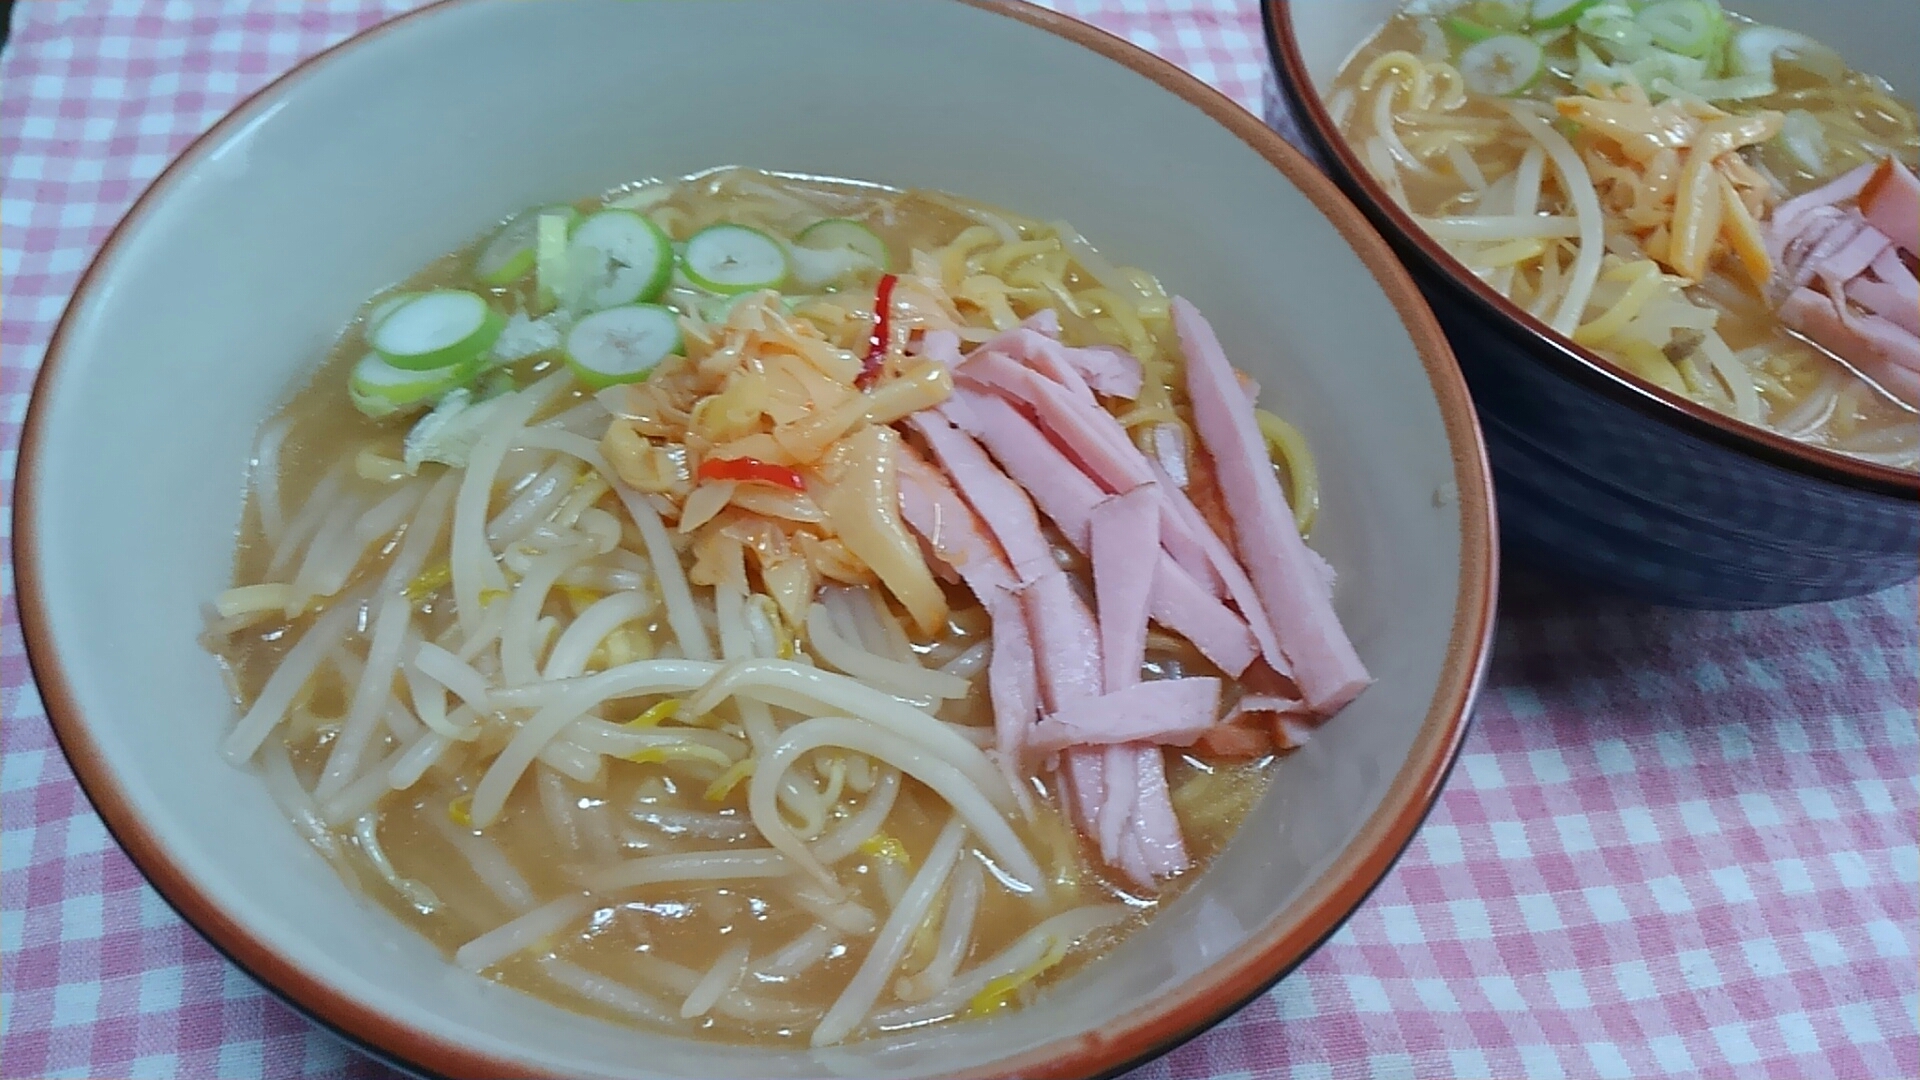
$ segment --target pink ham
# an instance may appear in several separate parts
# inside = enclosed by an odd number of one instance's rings
[[[1777,294],[1783,296],[1794,288],[1811,283],[1819,277],[1821,267],[1849,244],[1864,230],[1872,230],[1856,212],[1839,207],[1821,206],[1810,209],[1797,217],[1793,232],[1785,232],[1772,225],[1766,235],[1769,253],[1775,265],[1774,287]]]
[[[1001,354],[988,354],[972,360],[961,373],[964,381],[999,393],[1030,408],[1038,424],[1106,492],[1118,494],[1155,480],[1151,463],[1134,445],[1117,419],[1097,405],[1089,392],[1083,396]],[[1161,538],[1171,556],[1215,597],[1224,596],[1220,579],[1205,556],[1198,539],[1179,518],[1171,518]]]
[[[1293,677],[1308,704],[1323,715],[1334,712],[1358,695],[1371,680],[1332,608],[1331,599],[1299,533],[1260,434],[1251,404],[1241,391],[1236,374],[1209,325],[1189,302],[1176,297],[1172,305],[1174,322],[1186,359],[1186,380],[1198,434],[1212,458],[1245,565],[1263,609],[1274,622],[1281,649],[1291,663]]]
[[[1819,188],[1784,202],[1775,208],[1769,220],[1769,229],[1782,237],[1799,233],[1802,216],[1820,207],[1830,207],[1857,198],[1880,166],[1868,163],[1853,170]]]
[[[1876,279],[1860,279],[1848,284],[1847,291],[1848,297],[1875,314],[1894,322],[1915,335],[1920,337],[1920,282],[1902,261],[1897,251],[1890,249],[1880,254],[1871,267]]]
[[[1110,693],[1137,683],[1143,665],[1152,586],[1158,559],[1161,504],[1151,485],[1109,499],[1094,510],[1090,528],[1090,548],[1104,664],[1104,685]]]
[[[1089,397],[1081,398],[1057,382],[1019,364],[1003,354],[991,353],[971,359],[960,371],[961,379],[1004,393],[1032,409],[1041,426],[1053,435],[1078,461],[1087,473],[1109,493],[1126,492],[1153,479],[1144,457],[1128,440],[1116,420]]]
[[[1863,224],[1846,243],[1812,267],[1814,274],[1826,285],[1829,292],[1835,294],[1844,290],[1845,283],[1865,273],[1881,255],[1893,247],[1893,241],[1872,226]]]
[[[953,368],[964,362],[965,356],[961,348],[961,339],[956,332],[949,330],[931,330],[924,334],[920,344],[919,355]]]
[[[1130,747],[1134,761],[1136,789],[1132,827],[1129,835],[1136,838],[1144,850],[1147,872],[1146,883],[1182,872],[1192,864],[1184,845],[1182,831],[1171,801],[1171,795],[1165,772],[1165,757],[1157,747],[1136,745]]]
[[[1103,690],[1099,626],[1063,571],[1056,568],[1024,586],[1020,595],[1037,654],[1042,699],[1049,712],[1060,710],[1073,701],[1100,696]]]
[[[1048,308],[1037,312],[1022,323],[1021,329],[1037,332],[1049,338],[1058,339],[1062,332],[1062,327],[1058,314],[1055,310]]]
[[[1920,180],[1891,158],[1853,171],[1818,190],[1782,205],[1768,224],[1768,248],[1781,254],[1773,291],[1781,322],[1845,359],[1899,399],[1920,406],[1920,286],[1898,250],[1920,247]]]
[[[1039,711],[1038,679],[1030,629],[1015,590],[1018,584],[1000,549],[976,514],[932,467],[909,448],[902,448],[896,463],[903,518],[943,562],[954,568],[987,611],[994,636],[988,671],[989,694],[993,705],[997,747],[1003,769],[1018,789],[1018,771],[1026,749],[1027,734]]]
[[[1259,655],[1259,645],[1241,616],[1220,602],[1163,551],[1160,555],[1153,581],[1151,611],[1153,619],[1188,640],[1227,675],[1241,675]]]
[[[1064,755],[1069,775],[1074,776],[1075,814],[1085,832],[1097,840],[1105,861],[1122,869],[1143,887],[1152,888],[1156,877],[1177,872],[1188,864],[1164,778],[1164,762],[1155,746],[1072,747]],[[1038,657],[1043,697],[1053,712],[1101,696],[1101,663],[1098,626],[1062,570],[1055,569],[1027,586],[1021,596]],[[1132,781],[1104,784],[1096,797],[1078,778],[1090,772]]]
[[[1287,675],[1292,668],[1280,648],[1271,617],[1267,614],[1243,568],[1185,493],[1173,484],[1156,466],[1156,475],[1161,481],[1165,512],[1178,516],[1186,522],[1190,532],[1200,537],[1206,556],[1224,583],[1224,589],[1247,623],[1263,655],[1276,673]]]
[[[910,418],[909,423],[926,441],[943,468],[1004,549],[1018,582],[1032,581],[1040,574],[1056,566],[1028,495],[994,464],[977,442],[936,413],[923,411]]]
[[[1078,348],[1068,347],[1063,350],[1068,361],[1094,390],[1102,394],[1127,400],[1137,399],[1144,383],[1143,367],[1139,360],[1123,350],[1105,345]]]
[[[911,421],[931,446],[943,448],[942,462],[960,461],[966,501],[916,455],[901,454],[902,515],[927,543],[951,562],[987,608],[994,630],[994,652],[988,668],[1002,768],[1014,772],[1025,751],[1043,687],[1051,707],[1102,693],[1098,629],[1090,613],[1049,555],[1020,595],[1007,591],[1017,575],[1000,557],[993,538],[1006,548],[1045,552],[1047,544],[1028,499],[970,439],[937,416],[920,413]],[[1154,883],[1154,867],[1170,865],[1170,859],[1147,855],[1167,850],[1165,820],[1172,815],[1171,805],[1141,804],[1135,793],[1138,772],[1152,773],[1154,766],[1133,763],[1133,748],[1082,748],[1064,753],[1065,794],[1076,822],[1084,834],[1100,841],[1103,813],[1117,794],[1122,801],[1106,816],[1121,834],[1102,846],[1103,858],[1148,888]],[[1104,759],[1115,750],[1131,768],[1126,774],[1131,782],[1110,791],[1103,779]],[[998,521],[992,538],[976,511],[983,501],[995,507]],[[1153,830],[1154,842],[1132,835],[1137,813],[1146,815],[1140,828]],[[1176,820],[1172,837],[1177,849],[1179,839]]]
[[[1864,217],[1880,231],[1908,251],[1920,251],[1920,179],[1893,157],[1884,159],[1866,181],[1858,195],[1858,204]]]
[[[1142,682],[1095,697],[1071,701],[1039,722],[1033,730],[1032,747],[1042,753],[1080,746],[1136,743],[1189,746],[1219,719],[1221,683],[1214,678],[1184,678]]]
[[[1849,360],[1866,375],[1909,404],[1920,409],[1920,339],[1897,324],[1873,314],[1857,315],[1847,311],[1845,298],[1836,299],[1804,287],[1793,292],[1777,311],[1782,322],[1829,350]]]
[[[991,349],[982,347],[971,354],[967,364],[959,372],[964,378],[971,372],[977,379],[984,361],[988,367],[994,362],[1036,371],[1090,408],[1099,408],[1093,389],[1066,357],[1065,348],[1058,342],[1031,331],[1019,330],[995,339],[999,347]]]
[[[1845,292],[1848,298],[1868,311],[1895,324],[1911,335],[1920,336],[1920,297],[1897,283],[1862,278],[1847,284]]]
[[[1066,752],[1062,757],[1060,773],[1065,789],[1062,800],[1067,806],[1080,832],[1097,843],[1099,838],[1099,811],[1109,801],[1105,775],[1105,755],[1103,751],[1084,750]]]
[[[1086,552],[1092,511],[1107,495],[1025,418],[1003,400],[958,386],[953,397],[938,410],[983,445],[1020,490],[1024,489],[1043,514],[1050,518],[1076,550]]]
[[[1016,330],[993,340],[975,353],[1002,352],[1030,367],[1042,371],[1077,395],[1085,390],[1130,400],[1137,398],[1143,384],[1143,369],[1138,360],[1122,350],[1109,347],[1072,348],[1034,330]]]
[[[1088,553],[1091,513],[1107,495],[1009,403],[1001,399],[961,388],[942,409],[956,412],[1018,484],[1026,490],[1078,551]],[[1228,675],[1240,675],[1258,653],[1258,646],[1242,618],[1212,596],[1209,591],[1162,550],[1157,553],[1151,608],[1154,619],[1188,639]]]

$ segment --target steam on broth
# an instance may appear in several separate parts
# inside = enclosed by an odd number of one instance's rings
[[[1800,34],[1752,23],[1708,0],[1415,0],[1346,63],[1328,99],[1336,124],[1389,194],[1474,274],[1543,322],[1649,382],[1738,418],[1809,443],[1903,469],[1920,467],[1920,291],[1915,278],[1920,212],[1920,118],[1878,77],[1850,69],[1834,51]]]
[[[528,211],[366,306],[317,375],[262,431],[233,587],[214,602],[208,641],[227,664],[242,715],[224,749],[235,762],[254,762],[297,827],[344,875],[468,968],[571,1008],[690,1035],[822,1045],[1017,1007],[1151,916],[1212,859],[1266,787],[1273,762],[1368,680],[1331,610],[1332,574],[1301,541],[1320,498],[1306,444],[1281,417],[1259,410],[1199,314],[1142,271],[1111,265],[1074,231],[937,193],[724,170]]]

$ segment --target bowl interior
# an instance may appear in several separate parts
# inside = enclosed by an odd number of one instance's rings
[[[1398,847],[1381,841],[1387,815],[1410,829],[1451,751],[1484,645],[1493,570],[1483,468],[1464,393],[1445,364],[1424,365],[1413,332],[1348,240],[1259,151],[1151,76],[1003,12],[933,0],[519,3],[461,0],[401,21],[326,57],[255,100],[192,150],[134,215],[85,284],[55,344],[34,408],[22,472],[21,578],[30,640],[51,713],[111,825],[171,898],[245,964],[327,1019],[405,1059],[475,1073],[488,1058],[519,1072],[596,1077],[964,1072],[1013,1062],[1033,1076],[1071,1044],[1113,1065],[1094,1045],[1150,1023],[1163,1039],[1208,1019],[1295,957],[1363,894]],[[816,1055],[712,1045],[630,1031],[562,1011],[459,971],[384,912],[350,893],[281,818],[255,777],[223,763],[215,746],[235,717],[214,662],[196,645],[202,602],[228,583],[245,464],[257,424],[298,385],[361,300],[520,207],[727,163],[954,190],[1043,218],[1066,217],[1113,256],[1152,270],[1209,314],[1233,357],[1262,382],[1266,402],[1304,427],[1322,464],[1326,506],[1314,542],[1340,571],[1339,609],[1378,684],[1281,767],[1274,789],[1202,883],[1122,949],[1030,1010],[999,1020]],[[1417,303],[1411,310],[1433,360],[1445,351]]]

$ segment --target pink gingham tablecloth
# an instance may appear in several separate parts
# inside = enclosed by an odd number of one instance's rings
[[[1714,1077],[1891,1080],[1919,1076],[1920,740],[1920,657],[1913,586],[1845,603],[1742,615],[1670,612],[1573,592],[1549,580],[1509,574],[1496,661],[1463,756],[1441,803],[1396,869],[1345,928],[1291,977],[1220,1027],[1134,1074],[1146,1078],[1535,1078]],[[385,1078],[393,1076],[294,1014],[218,957],[160,901],[103,831],[55,746],[26,666],[9,573],[0,651],[0,1077]],[[242,97],[310,53],[410,6],[398,0],[22,0],[0,67],[1,467],[10,478],[31,379],[79,273],[115,221],[168,159]],[[1090,0],[1059,5],[1183,65],[1250,108],[1259,109],[1266,63],[1252,0]]]

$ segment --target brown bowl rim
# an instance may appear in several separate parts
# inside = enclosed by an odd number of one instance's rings
[[[1459,750],[1490,653],[1497,582],[1497,543],[1490,472],[1472,403],[1440,327],[1405,270],[1355,207],[1308,161],[1254,116],[1183,70],[1098,28],[1018,0],[962,0],[973,6],[1069,40],[1156,82],[1225,127],[1274,166],[1326,216],[1371,272],[1405,323],[1429,377],[1449,439],[1462,524],[1461,575],[1443,673],[1413,746],[1388,794],[1326,874],[1238,950],[1158,999],[1093,1031],[1061,1039],[965,1075],[1030,1079],[1110,1075],[1162,1053],[1208,1028],[1269,987],[1337,929],[1389,870],[1431,808]],[[304,1014],[389,1062],[447,1077],[527,1075],[523,1064],[481,1053],[374,1010],[307,973],[224,911],[175,860],[136,813],[120,780],[107,767],[80,706],[64,658],[54,649],[41,552],[42,459],[47,438],[45,401],[59,376],[75,314],[91,297],[97,276],[140,220],[188,173],[187,163],[291,89],[330,55],[365,44],[405,24],[474,0],[436,0],[319,51],[249,96],[170,162],[116,225],[82,276],[50,340],[24,422],[16,486],[14,552],[23,637],[50,722],[76,776],[106,826],[163,898],[221,953]]]
[[[1413,252],[1486,315],[1497,315],[1516,325],[1547,348],[1530,351],[1610,398],[1648,417],[1740,453],[1819,481],[1880,495],[1920,502],[1920,474],[1802,442],[1734,417],[1657,386],[1553,329],[1476,277],[1389,196],[1338,131],[1308,72],[1291,20],[1292,0],[1260,0],[1267,47],[1284,95],[1304,108],[1299,120],[1315,143],[1334,156],[1347,181],[1361,192],[1362,208],[1395,246]]]

